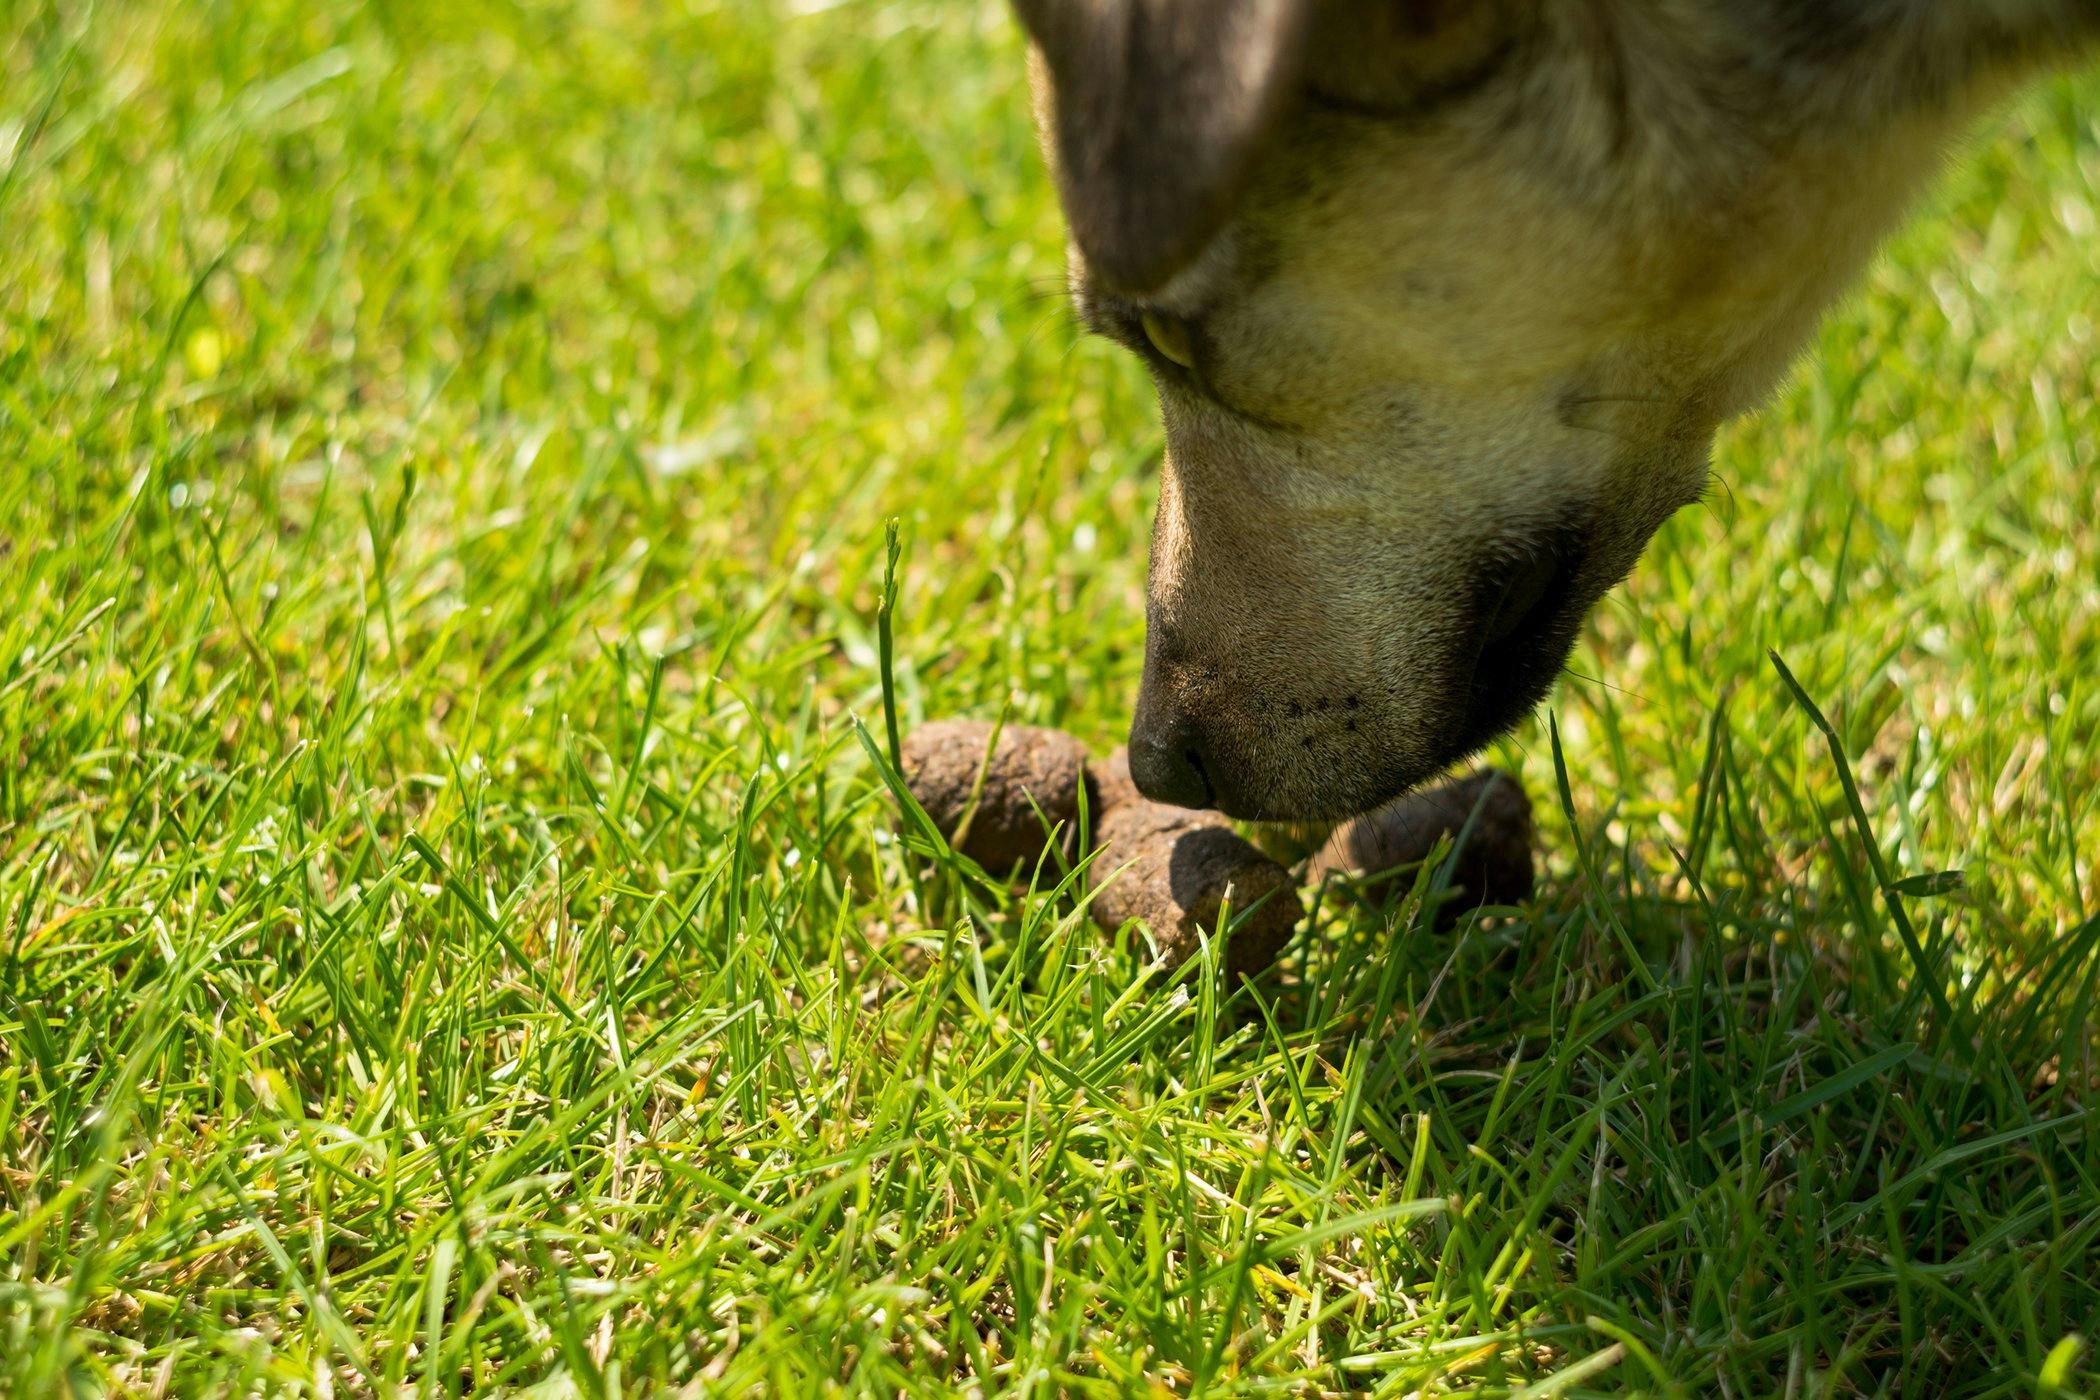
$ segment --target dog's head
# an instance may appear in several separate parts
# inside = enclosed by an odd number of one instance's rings
[[[1254,818],[1327,818],[1369,809],[1485,743],[1532,708],[1559,671],[1589,608],[1630,568],[1661,521],[1702,492],[1714,425],[1770,385],[1821,303],[1872,242],[1869,217],[1808,217],[1900,183],[1830,149],[1764,132],[1736,111],[1766,100],[1753,66],[1734,61],[1711,36],[1607,27],[1599,12],[1637,9],[1657,31],[1689,7],[1542,6],[1520,0],[1015,0],[1031,39],[1038,117],[1073,234],[1072,279],[1080,318],[1143,357],[1157,385],[1168,443],[1153,548],[1146,662],[1131,745],[1133,775],[1150,796]]]

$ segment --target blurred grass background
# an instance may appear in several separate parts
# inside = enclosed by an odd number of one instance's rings
[[[0,1216],[0,1383],[16,1394],[1256,1393],[2093,1394],[2100,1307],[2100,953],[2100,570],[2095,353],[2100,84],[2056,82],[1996,120],[1839,314],[1777,404],[1723,439],[1714,500],[1674,520],[1598,618],[1554,698],[1569,804],[1541,722],[1500,746],[1540,804],[1546,874],[1536,906],[1444,937],[1416,925],[1417,898],[1328,901],[1261,995],[1150,972],[1140,947],[1104,943],[1057,891],[999,892],[912,851],[848,723],[880,711],[873,627],[885,518],[904,526],[897,679],[904,717],[1005,714],[1115,743],[1135,690],[1157,430],[1138,369],[1075,335],[1060,298],[1060,226],[1029,135],[1017,36],[998,3],[68,4],[0,3]],[[1931,971],[1906,960],[1825,747],[1764,656],[1772,647],[1833,719],[1892,879],[1964,869],[1961,890],[1908,900]]]

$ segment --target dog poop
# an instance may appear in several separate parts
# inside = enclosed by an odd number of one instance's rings
[[[1068,855],[1077,856],[1082,796],[1093,846],[1087,872],[1091,918],[1112,933],[1135,921],[1145,924],[1165,966],[1177,968],[1197,954],[1205,938],[1217,938],[1221,912],[1232,914],[1222,961],[1229,978],[1266,969],[1289,940],[1303,913],[1295,875],[1242,838],[1224,815],[1152,803],[1135,788],[1124,751],[1091,765],[1079,740],[1059,731],[1013,724],[999,729],[976,721],[943,721],[917,729],[902,746],[902,771],[910,791],[952,845],[1000,877],[1041,861],[1054,828]],[[1474,907],[1523,902],[1533,890],[1532,805],[1515,779],[1493,770],[1412,795],[1339,827],[1302,870],[1307,882],[1342,873],[1376,875],[1427,859],[1443,839],[1465,837],[1434,921],[1445,929]]]
[[[928,724],[914,731],[902,746],[902,771],[911,792],[947,839],[988,871],[1004,874],[1018,864],[1033,865],[1046,852],[1049,827],[1069,832],[1076,821],[1087,756],[1078,740],[1060,731],[1019,725],[1003,726],[992,744],[993,725],[985,722],[955,720]]]
[[[1307,864],[1306,879],[1313,882],[1336,873],[1373,875],[1425,860],[1444,836],[1457,840],[1470,818],[1475,824],[1457,854],[1450,879],[1451,895],[1436,909],[1436,926],[1447,929],[1473,907],[1522,903],[1534,892],[1532,805],[1517,780],[1487,768],[1465,778],[1407,796],[1337,828],[1323,848]]]
[[[1197,954],[1203,936],[1216,937],[1219,915],[1229,902],[1233,925],[1223,959],[1228,978],[1265,969],[1289,939],[1303,912],[1290,873],[1239,836],[1223,815],[1153,803],[1139,795],[1129,777],[1125,752],[1120,750],[1105,763],[1093,766],[1091,791],[1101,800],[1101,810],[1091,823],[1100,847],[1087,873],[1094,892],[1089,911],[1099,924],[1113,930],[1134,919],[1147,924],[1164,964],[1173,969]]]

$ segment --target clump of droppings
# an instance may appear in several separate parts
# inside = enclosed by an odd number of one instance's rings
[[[1096,922],[1113,931],[1136,919],[1145,923],[1165,965],[1173,969],[1197,954],[1204,937],[1216,938],[1220,913],[1229,905],[1232,925],[1223,963],[1228,976],[1250,975],[1267,967],[1289,939],[1303,912],[1289,872],[1241,838],[1222,815],[1152,803],[1138,794],[1129,776],[1124,752],[1090,769],[1090,796],[1101,803],[1092,826],[1099,848],[1087,873],[1094,894],[1089,909]]]
[[[1451,893],[1436,909],[1436,926],[1447,929],[1465,913],[1480,906],[1516,904],[1530,898],[1534,887],[1532,806],[1518,781],[1501,772],[1486,768],[1467,777],[1410,795],[1340,826],[1307,865],[1306,878],[1313,882],[1334,874],[1374,875],[1425,860],[1444,836],[1457,840],[1471,821],[1473,826],[1457,853],[1450,880]]]
[[[1068,836],[1075,826],[1086,769],[1086,751],[1076,738],[1057,730],[1015,725],[1001,727],[995,744],[991,723],[954,719],[928,724],[913,732],[902,746],[902,773],[911,792],[947,839],[988,871],[1004,873],[1019,865],[1033,866],[1046,852],[1053,828]]]
[[[1122,750],[1102,763],[1089,763],[1081,743],[1061,731],[1016,725],[1000,728],[979,721],[944,721],[919,728],[903,745],[902,770],[912,794],[954,846],[996,875],[1032,867],[1046,855],[1054,832],[1068,856],[1079,856],[1080,806],[1085,806],[1092,845],[1087,877],[1092,918],[1111,932],[1142,922],[1166,967],[1179,967],[1217,935],[1220,915],[1231,910],[1223,965],[1229,976],[1250,975],[1269,966],[1289,940],[1303,912],[1293,873],[1240,836],[1224,815],[1152,803],[1135,788]],[[1533,811],[1520,785],[1505,773],[1487,770],[1402,799],[1338,828],[1301,871],[1308,882],[1339,874],[1373,876],[1423,861],[1445,837],[1459,841],[1448,894],[1438,905],[1435,922],[1445,928],[1475,907],[1523,902],[1533,890]]]

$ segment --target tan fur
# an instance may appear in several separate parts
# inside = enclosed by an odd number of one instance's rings
[[[1139,720],[1198,742],[1214,798],[1235,815],[1301,818],[1361,811],[1428,777],[1508,720],[1476,683],[1479,584],[1574,519],[1586,543],[1567,618],[1547,629],[1556,668],[1583,610],[1630,569],[1659,523],[1702,491],[1715,426],[1767,395],[1824,308],[1865,260],[1975,109],[2003,90],[2015,64],[1980,69],[1927,94],[1876,103],[1840,93],[1792,123],[1758,117],[1772,79],[1728,47],[1742,38],[1688,6],[1587,1],[1542,7],[1457,6],[1416,33],[1392,22],[1395,6],[1330,6],[1310,40],[1304,102],[1271,132],[1225,227],[1167,284],[1125,297],[1092,285],[1083,253],[1073,263],[1081,312],[1099,321],[1140,306],[1182,316],[1201,338],[1200,379],[1156,365],[1168,445],[1154,547],[1147,667]],[[1476,90],[1420,108],[1410,97],[1477,68],[1492,75]],[[1494,70],[1499,44],[1523,54]]]

